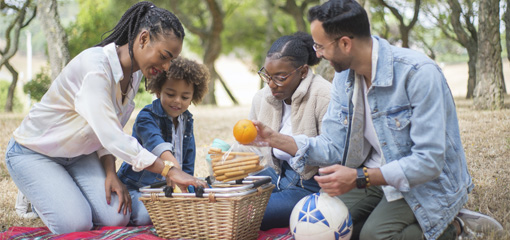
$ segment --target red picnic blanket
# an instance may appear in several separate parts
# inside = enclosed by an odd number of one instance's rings
[[[11,227],[5,231],[0,233],[0,240],[10,240],[33,239],[43,240],[66,239],[103,239],[134,240],[159,240],[164,239],[158,237],[153,226],[142,226],[138,227],[102,227],[98,229],[84,232],[76,232],[65,234],[52,234],[47,227]],[[276,228],[266,231],[260,231],[259,234],[258,240],[289,240],[293,238],[288,228]]]

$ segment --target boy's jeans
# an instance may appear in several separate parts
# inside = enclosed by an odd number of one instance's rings
[[[118,198],[116,194],[112,194],[111,203],[107,205],[105,193],[105,173],[96,153],[70,158],[59,158],[43,155],[24,147],[11,139],[6,149],[6,166],[14,182],[30,201],[45,224],[54,233],[59,234],[80,231],[88,231],[94,226],[125,226],[129,222],[130,214],[125,215],[117,212],[118,206]]]
[[[261,225],[261,230],[266,230],[274,228],[288,227],[291,213],[296,203],[304,197],[314,193],[319,192],[320,188],[317,182],[312,178],[308,180],[301,180],[299,174],[292,169],[287,162],[283,162],[281,169],[283,170],[278,184],[279,177],[273,168],[269,167],[258,173],[255,175],[262,176],[270,176],[272,179],[272,183],[276,186],[271,194]]]

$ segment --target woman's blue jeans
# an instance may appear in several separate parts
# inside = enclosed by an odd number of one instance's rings
[[[129,223],[130,214],[125,215],[117,212],[119,202],[116,194],[112,194],[111,203],[106,203],[105,184],[106,174],[96,153],[70,158],[49,157],[26,148],[11,139],[7,147],[5,159],[7,168],[15,184],[31,202],[41,219],[52,232],[59,234],[80,231],[86,231],[91,230],[93,226],[125,226]]]
[[[272,183],[276,186],[271,194],[261,225],[261,230],[267,230],[273,228],[277,228],[288,227],[290,216],[294,207],[300,199],[308,195],[319,192],[320,188],[317,182],[312,178],[308,180],[301,180],[299,174],[292,169],[286,161],[284,161],[281,168],[282,168],[281,176],[279,182],[278,181],[279,177],[273,168],[269,167],[258,173],[259,176],[270,176],[272,179]]]

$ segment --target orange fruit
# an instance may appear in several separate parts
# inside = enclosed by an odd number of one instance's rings
[[[233,134],[235,138],[239,143],[244,144],[248,144],[254,141],[257,135],[257,130],[255,126],[252,122],[252,121],[245,119],[243,119],[238,121],[235,125],[233,129]]]

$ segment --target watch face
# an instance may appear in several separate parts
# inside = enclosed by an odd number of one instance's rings
[[[357,177],[356,182],[357,188],[366,188],[367,183],[366,178],[365,176],[362,168],[358,168],[357,171]]]

